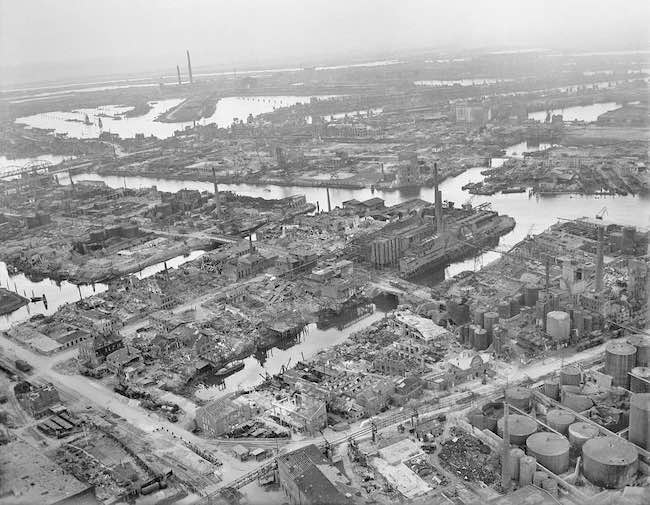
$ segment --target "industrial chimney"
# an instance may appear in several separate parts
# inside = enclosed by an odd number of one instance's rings
[[[187,61],[188,67],[189,81],[191,85],[193,82],[193,77],[191,63],[189,50],[186,51],[187,55]]]
[[[595,281],[596,281],[595,286],[596,292],[602,291],[603,287],[603,273],[604,251],[604,226],[598,226],[597,231],[597,249]]]
[[[179,65],[177,65],[177,69],[178,83],[180,86],[182,83],[181,78],[181,74]]]
[[[436,233],[439,234],[443,231],[442,208],[442,195],[439,189],[439,184],[437,162],[434,162],[434,187],[435,209]]]

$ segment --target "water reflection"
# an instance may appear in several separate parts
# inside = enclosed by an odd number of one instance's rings
[[[606,102],[604,103],[597,103],[590,105],[576,106],[550,110],[550,115],[559,114],[563,115],[563,121],[578,121],[593,122],[597,120],[598,116],[607,112],[618,109],[622,106],[614,102]],[[543,122],[546,120],[547,111],[530,112],[527,118]]]
[[[16,324],[24,321],[37,314],[48,315],[54,314],[60,307],[68,303],[73,303],[87,297],[104,292],[109,288],[105,283],[85,284],[77,284],[67,281],[57,282],[48,278],[38,281],[33,281],[21,273],[10,275],[5,263],[0,260],[0,286],[4,287],[26,297],[46,295],[47,303],[40,301],[26,305],[7,315],[0,316],[0,330],[5,330]],[[169,260],[152,265],[132,274],[140,279],[146,278],[164,270],[175,268],[204,254],[203,250],[191,251],[188,255],[174,257]]]
[[[304,332],[295,340],[288,340],[267,350],[258,350],[256,354],[250,356],[244,360],[244,369],[224,379],[208,374],[197,378],[198,388],[195,393],[196,397],[203,400],[210,400],[238,390],[245,390],[259,384],[269,375],[274,375],[280,372],[283,367],[293,366],[298,361],[309,359],[321,350],[345,341],[352,333],[368,326],[374,322],[384,317],[387,312],[394,309],[397,305],[397,299],[392,295],[381,295],[373,299],[373,311],[362,317],[353,309],[331,318],[327,328],[319,328],[319,323],[312,323],[306,326]]]
[[[155,121],[157,117],[181,103],[183,99],[178,98],[150,102],[151,110],[142,116],[134,117],[123,116],[131,107],[126,106],[108,105],[92,108],[79,109],[71,112],[49,112],[18,118],[16,122],[35,128],[52,129],[56,133],[64,133],[73,138],[96,138],[103,132],[118,134],[123,138],[133,138],[138,132],[148,136],[153,135],[162,139],[170,137],[177,131],[192,126],[193,122],[182,122],[166,123]],[[249,97],[228,97],[217,100],[215,111],[212,115],[196,122],[205,125],[215,123],[220,127],[229,127],[235,118],[245,121],[249,115],[257,116],[280,107],[285,107],[301,103],[309,103],[311,96],[251,96]],[[315,98],[324,99],[331,98],[335,95],[319,95]]]

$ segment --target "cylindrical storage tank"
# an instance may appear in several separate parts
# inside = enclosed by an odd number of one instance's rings
[[[576,448],[581,449],[585,442],[590,439],[595,438],[599,435],[599,429],[591,423],[580,421],[570,425],[568,429],[569,442]]]
[[[559,380],[555,378],[545,380],[544,385],[544,393],[546,396],[555,400],[558,400],[560,387]]]
[[[606,346],[605,359],[605,373],[613,377],[612,384],[615,386],[629,387],[629,378],[628,373],[635,367],[636,361],[636,348],[629,344],[622,342],[613,342]]]
[[[530,307],[534,307],[538,299],[539,291],[539,287],[532,285],[527,285],[524,289],[524,304]]]
[[[474,318],[473,320],[475,325],[482,327],[483,323],[484,313],[485,315],[485,310],[481,309],[475,309],[474,312]]]
[[[492,330],[494,326],[498,324],[499,320],[499,313],[491,311],[484,314],[483,323],[483,327],[488,333],[488,335],[492,335]]]
[[[594,438],[585,442],[582,449],[583,461],[583,471],[585,476],[592,484],[602,487],[613,489],[622,488],[634,478],[638,470],[638,453],[634,446],[620,437],[606,437]]]
[[[498,317],[501,319],[509,319],[511,314],[510,309],[510,305],[509,301],[505,301],[507,302],[500,302],[497,308]]]
[[[534,475],[536,468],[536,459],[531,456],[525,456],[520,459],[519,484],[521,488],[527,485],[532,484]]]
[[[523,411],[528,411],[530,407],[530,403],[532,395],[530,389],[524,387],[514,386],[506,389],[506,394],[507,402],[517,408]]]
[[[650,367],[636,367],[631,370],[630,375],[630,391],[634,393],[643,393],[650,392]]]
[[[561,474],[567,471],[569,464],[569,456],[570,444],[566,437],[550,432],[537,432],[529,437],[526,442],[527,453],[535,457],[538,463],[539,463],[553,473],[557,475]]]
[[[554,479],[549,477],[543,483],[543,489],[546,490],[549,494],[555,498],[557,498],[559,494],[558,482]]]
[[[511,476],[512,480],[518,481],[519,479],[520,461],[525,455],[524,451],[519,448],[511,448],[509,454],[510,462]]]
[[[519,315],[521,306],[518,298],[513,297],[510,301],[510,316]]]
[[[592,330],[592,321],[593,319],[591,315],[588,314],[583,316],[584,335],[588,335]]]
[[[633,335],[627,339],[627,343],[634,346],[637,350],[636,359],[636,366],[643,367],[650,367],[650,337],[643,335]]]
[[[533,476],[533,485],[537,486],[537,487],[541,488],[543,487],[543,483],[549,478],[546,472],[540,471],[535,471],[534,475]]]
[[[568,340],[570,332],[570,317],[568,313],[561,311],[551,311],[546,316],[546,333],[556,340],[562,340],[560,341]]]
[[[577,330],[582,337],[584,330],[584,323],[583,314],[582,310],[576,309],[573,313],[573,328]]]
[[[637,393],[632,395],[630,402],[629,433],[629,440],[643,448],[650,451],[650,393]]]
[[[589,409],[593,406],[593,402],[591,398],[582,393],[582,389],[578,386],[561,386],[561,404],[576,412],[583,412]]]
[[[479,329],[475,331],[475,344],[474,348],[478,350],[484,350],[488,348],[491,342],[490,335],[486,329]]]
[[[575,422],[575,416],[571,413],[565,410],[559,409],[553,409],[547,412],[546,419],[547,425],[551,428],[560,433],[567,436],[569,426]]]
[[[487,429],[493,432],[496,428],[496,419],[486,416],[481,413],[474,413],[468,415],[469,420],[471,425],[478,428],[482,430]]]
[[[576,366],[570,365],[563,367],[560,371],[560,383],[562,386],[567,385],[580,385],[581,381],[581,370]]]
[[[462,325],[460,328],[460,342],[461,344],[465,344],[467,342],[469,334],[469,329],[467,325]]]
[[[514,445],[524,445],[528,437],[537,431],[537,422],[526,416],[515,414],[510,414],[508,417],[508,429],[510,437],[510,442]],[[503,439],[503,430],[504,418],[502,417],[497,422],[498,433]]]

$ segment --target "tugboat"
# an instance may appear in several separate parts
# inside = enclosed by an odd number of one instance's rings
[[[226,377],[231,375],[243,369],[245,365],[243,361],[234,361],[229,363],[222,367],[214,373],[215,376],[220,377]]]

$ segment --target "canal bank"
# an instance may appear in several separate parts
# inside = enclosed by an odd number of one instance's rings
[[[0,330],[6,330],[12,326],[40,314],[46,316],[54,314],[60,307],[106,291],[108,287],[106,283],[83,284],[76,284],[65,280],[60,282],[47,278],[37,281],[30,280],[24,273],[9,274],[6,263],[0,261],[0,286],[27,297],[45,295],[45,300],[37,301],[21,307],[11,313],[0,316]],[[205,250],[195,250],[186,255],[180,255],[144,268],[131,274],[140,279],[149,277],[168,268],[176,268],[185,263],[193,260],[204,254]]]

